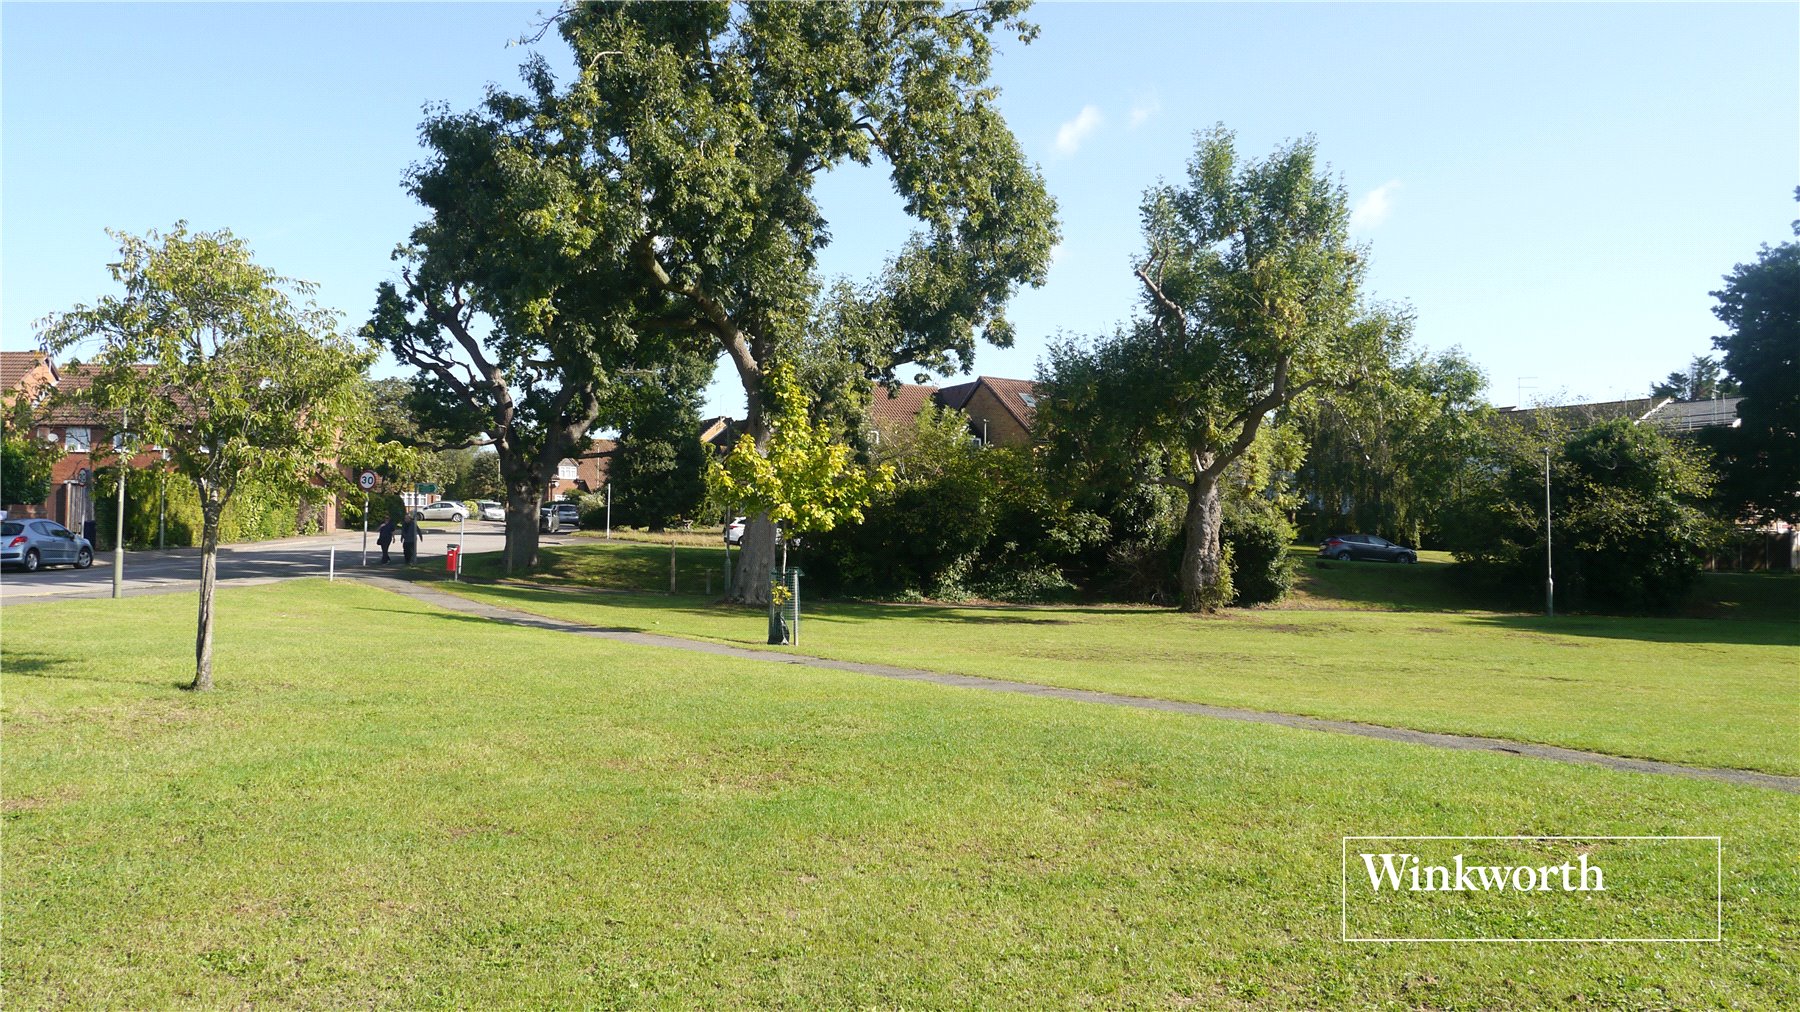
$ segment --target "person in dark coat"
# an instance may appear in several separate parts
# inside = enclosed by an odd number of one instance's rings
[[[387,564],[391,561],[389,552],[396,528],[396,522],[391,514],[384,519],[378,530],[377,544],[381,552],[380,564]]]
[[[409,513],[405,518],[400,528],[405,563],[411,565],[417,561],[418,541],[422,533],[414,517]]]

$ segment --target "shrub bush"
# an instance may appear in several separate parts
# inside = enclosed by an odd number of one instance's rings
[[[1281,599],[1292,587],[1293,573],[1287,549],[1295,534],[1293,527],[1274,511],[1254,502],[1240,503],[1228,501],[1225,506],[1222,527],[1222,542],[1229,552],[1232,587],[1231,603],[1241,606],[1273,602]]]
[[[1648,426],[1617,418],[1568,437],[1513,429],[1497,431],[1458,495],[1446,537],[1455,556],[1482,577],[1523,598],[1541,589],[1545,571],[1543,446],[1552,445],[1551,495],[1556,593],[1559,606],[1640,611],[1668,610],[1685,600],[1724,528],[1703,510],[1714,481],[1701,452]]]

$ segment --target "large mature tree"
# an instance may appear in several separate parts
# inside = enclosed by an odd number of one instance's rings
[[[533,62],[526,74],[544,108],[496,90],[476,112],[431,114],[421,132],[432,155],[409,176],[408,189],[431,213],[399,252],[401,282],[380,285],[370,331],[401,361],[418,369],[409,403],[429,437],[426,448],[492,446],[505,489],[508,572],[528,568],[537,562],[538,503],[563,459],[603,454],[592,449],[594,430],[617,422],[626,376],[660,374],[676,351],[677,336],[638,324],[668,301],[630,277],[634,215],[607,168],[590,157],[581,114],[557,106],[541,63]]]
[[[1383,314],[1358,314],[1362,260],[1347,236],[1346,194],[1317,164],[1311,139],[1290,143],[1262,161],[1241,161],[1231,132],[1217,128],[1201,136],[1184,185],[1160,185],[1148,191],[1142,208],[1147,251],[1134,272],[1142,287],[1144,313],[1131,324],[1088,349],[1068,342],[1055,346],[1043,370],[1039,417],[1053,438],[1083,440],[1089,453],[1128,458],[1150,451],[1162,458],[1158,481],[1183,489],[1187,499],[1180,575],[1183,610],[1210,610],[1222,604],[1229,585],[1222,572],[1220,479],[1228,467],[1251,447],[1269,415],[1314,387],[1346,384],[1386,361],[1388,348],[1404,338],[1405,319]]]
[[[361,442],[370,432],[365,371],[374,359],[374,350],[336,332],[337,315],[311,304],[312,285],[283,278],[256,264],[246,244],[228,231],[191,233],[181,223],[169,232],[139,237],[115,232],[122,254],[109,270],[124,291],[49,317],[42,324],[44,340],[58,350],[87,354],[94,380],[84,396],[96,408],[121,414],[129,433],[128,444],[166,447],[173,470],[194,484],[202,514],[201,567],[194,690],[212,687],[213,610],[221,516],[235,493],[251,482],[302,495],[320,484],[342,483],[334,464],[342,455],[373,455]]]
[[[1722,461],[1721,495],[1748,518],[1800,523],[1800,240],[1772,247],[1764,246],[1755,262],[1737,265],[1721,290],[1711,293],[1719,302],[1713,311],[1732,331],[1715,339],[1715,345],[1723,354],[1723,365],[1739,385],[1738,427],[1706,434]]]
[[[511,131],[528,133],[547,123],[588,173],[578,194],[601,240],[588,244],[595,271],[662,300],[638,297],[636,325],[696,341],[728,359],[746,394],[747,428],[758,449],[766,451],[773,427],[765,381],[775,363],[796,348],[821,293],[816,256],[832,235],[813,190],[820,176],[845,165],[885,162],[900,203],[920,227],[880,275],[856,291],[863,342],[856,355],[869,373],[887,376],[908,362],[931,370],[970,365],[977,336],[1004,347],[1013,337],[1002,310],[1020,283],[1041,284],[1056,237],[1054,204],[1000,116],[988,75],[997,31],[1028,42],[1036,30],[1019,18],[1027,4],[1004,0],[972,3],[617,3],[568,6],[554,21],[572,50],[579,75],[560,90],[541,59],[527,67],[528,94],[489,102]],[[734,598],[760,603],[775,542],[767,516],[751,523]]]

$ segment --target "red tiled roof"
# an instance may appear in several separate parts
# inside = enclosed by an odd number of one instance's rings
[[[891,428],[909,421],[930,401],[949,409],[964,409],[979,388],[985,385],[1024,429],[1029,430],[1035,417],[1035,383],[1024,380],[983,376],[967,382],[940,388],[929,386],[903,385],[891,394],[878,384],[874,392],[871,413],[877,428]]]
[[[42,351],[0,351],[0,391],[11,392],[19,388],[29,373],[41,365],[48,365],[54,379],[56,373],[54,365]]]
[[[60,380],[56,392],[47,405],[47,409],[40,421],[55,424],[107,424],[117,418],[116,412],[97,409],[90,405],[71,399],[91,388],[95,371],[90,365],[72,365],[59,371]],[[179,391],[171,395],[171,400],[180,408],[193,410],[192,402],[184,393]],[[151,367],[147,365],[136,365],[136,369],[141,373],[147,373]]]
[[[991,377],[980,377],[977,382],[988,386],[1009,412],[1028,432],[1031,428],[1035,415],[1035,383],[1023,380]]]
[[[939,390],[929,385],[901,385],[892,392],[878,384],[873,393],[870,409],[872,419],[877,429],[890,429],[910,423]]]

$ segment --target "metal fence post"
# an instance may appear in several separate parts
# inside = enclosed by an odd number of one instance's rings
[[[775,590],[785,584],[781,571],[771,568],[768,573],[769,601],[769,624],[768,645],[783,645],[786,641],[786,631],[782,616],[782,609]]]
[[[800,635],[800,616],[801,610],[799,588],[801,571],[797,568],[790,572],[792,583],[791,595],[792,611],[791,636],[790,641],[792,645],[798,646]]]

